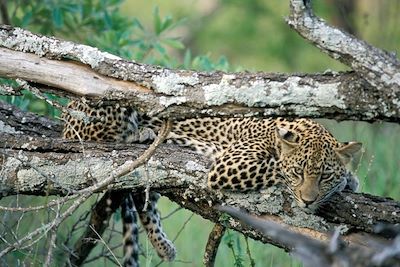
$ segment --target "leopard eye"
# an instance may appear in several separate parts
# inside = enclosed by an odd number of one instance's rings
[[[297,167],[296,167],[292,169],[293,174],[297,175],[295,176],[301,176],[299,177],[303,176],[303,170],[301,168]]]
[[[333,173],[334,172],[331,172],[327,173],[322,173],[320,179],[321,180],[328,180],[332,177]]]
[[[290,178],[290,183],[291,181],[292,186],[298,186],[302,183],[303,179],[303,172],[301,168],[292,168],[291,170],[291,174],[292,174]]]

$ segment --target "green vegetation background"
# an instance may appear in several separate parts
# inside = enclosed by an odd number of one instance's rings
[[[247,1],[234,0],[138,1],[105,0],[61,1],[17,1],[8,3],[11,24],[37,32],[91,45],[129,59],[176,68],[187,68],[211,71],[216,70],[234,71],[239,70],[279,72],[323,72],[327,70],[347,70],[345,66],[331,59],[306,42],[287,26],[284,19],[288,14],[288,1],[251,0]],[[341,141],[357,140],[363,142],[365,150],[362,154],[360,164],[354,167],[361,181],[361,190],[369,193],[400,199],[400,175],[398,171],[400,160],[397,149],[400,145],[399,125],[385,123],[339,122],[321,120]],[[333,24],[350,23],[356,35],[378,47],[391,51],[399,51],[400,37],[399,18],[400,1],[353,0],[354,10],[343,19],[344,8],[337,9],[339,1],[315,1],[315,12]],[[171,237],[180,234],[175,242],[178,250],[178,262],[161,264],[165,266],[200,266],[205,245],[212,224],[188,211],[180,210],[164,221],[164,228]],[[247,243],[241,235],[230,231],[224,238],[217,257],[217,266],[252,266],[247,252]],[[302,266],[299,262],[274,247],[249,240],[249,247],[256,266]],[[34,214],[27,214],[19,221],[20,215],[0,212],[3,218],[2,231],[6,228],[5,222],[18,222],[18,233],[26,233],[46,221],[47,210]],[[26,91],[24,97],[0,97],[25,109],[49,116],[58,116],[59,112],[39,101]],[[20,261],[31,261],[34,266],[41,266],[45,252],[45,240],[30,249],[15,251],[6,261],[18,265]],[[159,262],[143,235],[142,244],[147,257],[141,257],[142,266],[153,266]],[[21,197],[2,200],[0,205],[15,205],[27,202],[31,205],[45,202],[50,199]],[[58,239],[58,245],[65,241],[67,233],[80,215],[76,214],[65,223]],[[178,206],[164,198],[159,205],[162,213],[167,214]],[[110,260],[100,259],[87,266],[115,266]],[[60,245],[57,251],[57,261],[61,264],[65,259]],[[114,234],[111,243],[117,245],[120,241],[120,236]],[[115,228],[120,230],[119,217],[114,217]],[[105,247],[100,243],[93,256]],[[88,203],[80,212],[91,208]],[[121,256],[121,249],[117,248],[115,253]],[[66,99],[59,99],[65,104]],[[4,84],[10,81],[1,80]]]

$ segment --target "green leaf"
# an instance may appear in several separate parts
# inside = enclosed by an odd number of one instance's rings
[[[168,38],[161,40],[162,43],[171,47],[178,49],[184,49],[185,47],[183,43],[179,40],[176,38]]]
[[[105,28],[107,29],[111,29],[113,24],[112,21],[112,20],[108,12],[107,11],[106,9],[104,12],[104,16]]]
[[[134,18],[133,23],[134,26],[137,27],[143,31],[145,30],[143,26],[140,21],[136,18]]]
[[[160,54],[164,55],[166,54],[166,50],[162,45],[158,43],[154,43],[153,46]]]
[[[173,20],[171,16],[166,16],[163,20],[161,24],[160,34],[161,33],[163,32],[173,25]]]

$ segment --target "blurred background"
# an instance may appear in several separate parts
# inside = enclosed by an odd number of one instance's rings
[[[32,31],[94,46],[117,55],[140,62],[163,65],[167,67],[203,70],[289,72],[323,72],[327,70],[343,71],[349,68],[322,53],[291,30],[285,22],[289,7],[288,1],[248,0],[212,0],[158,1],[154,0],[140,1],[126,0],[38,1],[15,0],[0,2],[2,23],[23,27]],[[361,182],[361,191],[394,198],[400,201],[400,158],[398,150],[400,146],[399,125],[381,122],[371,124],[363,122],[341,122],[320,120],[341,141],[357,140],[364,144],[364,151],[355,170]],[[398,52],[400,48],[400,0],[325,0],[313,2],[315,13],[329,22],[378,47],[389,51]],[[172,238],[177,236],[178,262],[160,264],[166,266],[201,266],[206,240],[213,224],[188,211],[178,210],[164,221],[164,228]],[[217,266],[301,266],[301,264],[279,249],[250,240],[246,241],[240,234],[230,231],[224,238],[217,257]],[[0,228],[0,234],[6,235],[9,226],[18,224],[20,233],[32,230],[46,220],[47,212],[42,211],[35,214],[26,213],[22,219],[20,214],[0,212],[3,219]],[[32,96],[28,91],[21,97],[0,96],[0,100],[10,102],[24,109],[52,117],[60,115],[58,111]],[[31,261],[33,266],[40,265],[46,243],[38,242],[34,249],[13,252],[5,261],[17,263]],[[89,203],[67,221],[58,239],[57,259],[61,264],[65,259],[64,241],[66,247],[75,239],[67,234],[73,223],[91,207]],[[12,206],[21,205],[29,201],[31,205],[46,202],[51,198],[21,197],[1,199],[0,204]],[[159,261],[143,236],[142,247],[146,257],[141,257],[143,266],[155,266]],[[111,234],[120,230],[119,216],[113,217],[113,230],[109,232],[111,244],[120,243],[120,236]],[[163,198],[159,206],[164,215],[177,209],[177,205]],[[90,261],[87,266],[115,266],[112,261],[104,259]],[[99,243],[91,258],[104,249]],[[48,96],[65,104],[68,100],[49,95]],[[1,83],[13,83],[7,80],[0,79]],[[115,253],[121,255],[120,246]]]

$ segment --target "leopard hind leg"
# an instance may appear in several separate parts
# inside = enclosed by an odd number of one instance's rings
[[[176,249],[173,243],[167,238],[166,234],[163,230],[161,224],[161,217],[159,212],[157,208],[157,202],[160,196],[157,192],[149,192],[149,201],[146,210],[143,210],[146,202],[145,194],[138,194],[134,195],[134,201],[136,205],[141,222],[153,247],[154,247],[159,257],[165,261],[174,261],[176,254]]]

